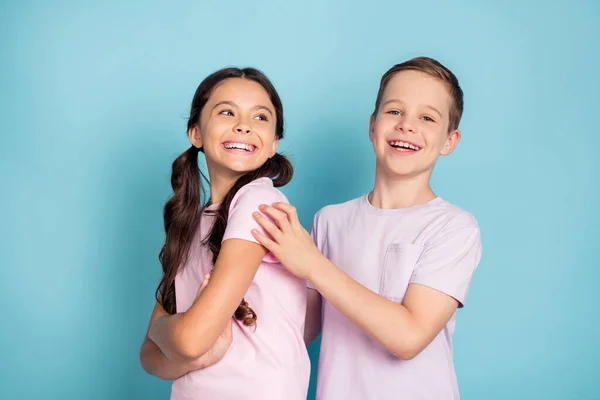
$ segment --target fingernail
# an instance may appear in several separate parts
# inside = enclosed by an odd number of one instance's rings
[[[257,212],[255,212],[252,214],[254,218],[259,218],[260,216],[261,215]]]

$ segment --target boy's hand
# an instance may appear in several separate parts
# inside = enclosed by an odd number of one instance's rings
[[[262,205],[258,208],[263,214],[256,212],[252,215],[256,220],[273,239],[268,238],[257,230],[251,232],[258,242],[272,252],[289,271],[298,277],[309,280],[313,267],[318,264],[318,260],[323,257],[313,241],[310,235],[300,224],[297,213],[294,207],[286,203],[275,203],[271,206]],[[271,218],[274,222],[264,216]]]

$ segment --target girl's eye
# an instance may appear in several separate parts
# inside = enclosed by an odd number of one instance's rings
[[[231,110],[227,109],[223,110],[218,113],[221,115],[233,116],[233,112]]]
[[[400,115],[400,111],[396,110],[391,110],[387,112],[388,114],[395,115]]]
[[[436,122],[433,119],[427,116],[424,116],[422,117],[424,121],[429,122]]]
[[[263,121],[267,121],[268,120],[267,116],[263,114],[260,114],[256,116],[255,119]]]

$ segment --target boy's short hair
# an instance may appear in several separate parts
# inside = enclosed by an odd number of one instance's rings
[[[379,110],[380,104],[385,88],[393,76],[400,72],[410,70],[417,71],[438,79],[443,82],[447,86],[452,102],[449,113],[449,132],[458,128],[462,116],[464,104],[463,97],[463,92],[459,84],[457,77],[446,67],[436,60],[428,57],[417,57],[396,65],[391,68],[382,76],[373,114],[374,117]]]

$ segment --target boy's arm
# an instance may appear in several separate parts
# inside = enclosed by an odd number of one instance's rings
[[[310,282],[307,282],[307,305],[304,335],[304,340],[307,347],[311,345],[321,333],[322,329],[322,296],[314,287]],[[310,235],[313,242],[319,249],[319,252],[323,252],[320,246],[319,212],[314,217],[310,231]]]
[[[368,335],[379,343],[395,356],[402,359],[411,359],[422,351],[437,335],[451,318],[458,306],[458,302],[453,298],[443,293],[431,288],[417,284],[410,284],[402,304],[398,304],[375,293],[358,283],[329,261],[323,257],[314,269],[314,275],[309,278],[316,288],[326,300]]]
[[[440,332],[463,302],[472,273],[479,261],[479,229],[471,225],[449,231],[434,244],[428,248],[416,267],[412,282],[409,286],[401,305],[375,293],[354,280],[322,255],[314,244],[310,236],[299,223],[295,209],[289,205],[277,203],[272,206],[261,206],[260,210],[275,220],[276,224],[258,213],[254,216],[273,239],[268,238],[258,232],[254,232],[255,238],[266,247],[293,273],[310,281],[326,300],[371,337],[396,356],[403,359],[411,359],[425,348]]]

